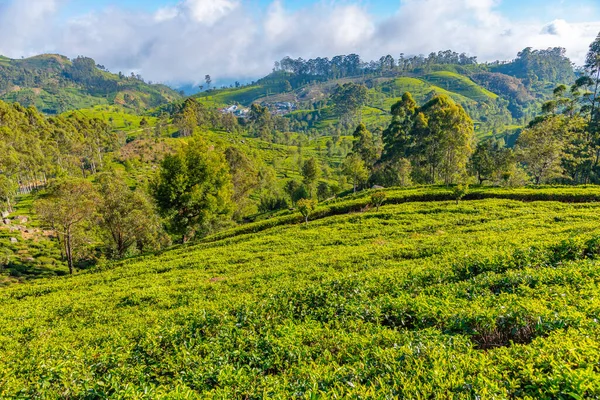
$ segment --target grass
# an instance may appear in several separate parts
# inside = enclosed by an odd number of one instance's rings
[[[48,279],[4,289],[0,293],[0,397],[93,398],[473,398],[587,398],[600,395],[600,376],[597,364],[600,342],[598,290],[600,282],[598,263],[598,203],[527,202],[503,199],[472,200],[460,202],[434,201],[383,205],[379,211],[354,212],[311,221],[307,229],[299,224],[280,225],[260,232],[177,248],[159,255],[104,266],[69,278]],[[575,195],[562,188],[546,188],[545,195]],[[596,196],[599,189],[590,188],[579,191]],[[366,192],[349,201],[361,201],[369,196]],[[442,189],[413,189],[435,194]],[[515,192],[524,195],[536,191],[524,189]]]

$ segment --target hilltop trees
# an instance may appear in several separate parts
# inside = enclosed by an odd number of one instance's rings
[[[207,233],[218,223],[229,219],[233,211],[233,204],[231,200],[233,193],[233,187],[227,163],[224,156],[216,150],[209,147],[201,138],[195,137],[181,151],[173,155],[167,155],[161,164],[159,174],[151,184],[151,192],[163,217],[168,218],[170,231],[181,236],[182,242],[186,242],[198,233]]]

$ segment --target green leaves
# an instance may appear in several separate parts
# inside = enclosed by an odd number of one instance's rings
[[[167,155],[161,164],[161,168],[155,180],[151,186],[152,193],[162,214],[170,220],[170,230],[182,236],[183,243],[197,233],[205,234],[211,230],[211,225],[223,219],[228,219],[233,211],[233,204],[231,200],[233,193],[233,187],[227,163],[223,155],[214,149],[208,147],[200,137],[193,139],[182,151],[174,155]]]
[[[452,194],[446,187],[362,192],[348,200],[323,204],[312,211],[310,228],[298,227],[298,212],[238,228],[233,236],[177,248],[155,256],[128,260],[101,271],[90,271],[65,279],[38,280],[35,284],[17,284],[0,290],[0,397],[203,398],[332,398],[399,398],[533,398],[577,396],[584,398],[598,396],[599,303],[596,299],[600,281],[597,215],[600,207],[595,203],[564,203],[532,200],[597,200],[598,190],[590,188],[472,189],[460,208],[452,206]],[[386,206],[377,213],[360,212],[375,193],[387,193]]]

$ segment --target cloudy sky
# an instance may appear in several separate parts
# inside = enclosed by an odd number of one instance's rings
[[[148,80],[172,83],[199,82],[208,73],[217,81],[257,79],[270,71],[274,61],[286,56],[306,58],[356,53],[364,59],[375,59],[382,55],[421,54],[448,49],[479,56],[479,60],[511,59],[524,47],[544,48],[562,45],[575,63],[581,63],[590,43],[600,31],[600,1],[595,0],[0,0],[0,54],[16,58],[51,52],[73,57],[83,55],[91,57],[111,70],[140,73]]]

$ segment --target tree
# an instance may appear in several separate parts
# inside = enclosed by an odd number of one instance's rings
[[[320,201],[324,201],[326,200],[333,194],[330,185],[326,182],[321,180],[317,186],[317,197]]]
[[[261,105],[257,103],[253,103],[250,108],[250,112],[248,114],[248,119],[256,131],[257,136],[268,139],[273,129],[273,120],[270,112],[268,108]]]
[[[360,156],[365,163],[366,167],[371,167],[375,162],[377,158],[377,149],[376,149],[372,134],[366,127],[362,122],[356,129],[353,134],[354,140],[352,152]]]
[[[385,202],[387,196],[385,192],[381,191],[377,191],[371,195],[371,203],[376,206],[376,211],[379,211],[379,207]]]
[[[222,115],[221,119],[221,123],[224,129],[229,133],[236,132],[239,130],[239,123],[237,118],[234,114],[230,113],[226,113]]]
[[[586,59],[584,67],[593,83],[593,95],[590,110],[590,123],[597,123],[600,118],[600,112],[598,112],[600,100],[600,32],[595,40],[591,44]]]
[[[169,228],[174,233],[180,235],[183,244],[199,232],[208,233],[216,223],[228,220],[232,214],[233,206],[231,199],[233,192],[233,187],[227,163],[223,154],[211,148],[199,137],[195,137],[181,151],[173,155],[167,155],[160,165],[160,170],[151,185],[151,192],[158,205],[160,213],[169,220]]]
[[[564,152],[567,133],[564,116],[552,116],[534,124],[523,131],[519,137],[516,146],[517,159],[524,164],[527,171],[533,178],[536,185],[564,175],[564,171],[561,162]]]
[[[304,178],[304,183],[312,194],[312,189],[315,183],[320,176],[321,172],[317,161],[313,156],[311,158],[305,161],[302,167],[302,174]]]
[[[98,203],[98,209],[100,225],[106,232],[112,254],[117,258],[123,258],[128,250],[135,244],[139,250],[152,246],[157,247],[161,236],[161,225],[155,210],[153,206],[145,194],[138,190],[132,191],[123,179],[115,173],[104,173],[98,177],[100,199]]]
[[[18,189],[18,184],[13,180],[3,174],[0,174],[0,202],[4,203],[8,212],[12,212],[13,210],[14,199],[16,196]]]
[[[97,200],[97,194],[90,182],[82,179],[73,179],[54,182],[49,189],[47,197],[37,202],[36,206],[36,210],[43,221],[53,228],[56,233],[63,248],[67,261],[70,275],[74,273],[74,267],[76,235],[80,233],[77,228],[90,221],[96,210]]]
[[[501,175],[509,170],[512,163],[514,163],[514,157],[512,149],[504,147],[504,142],[492,139],[487,139],[478,143],[470,161],[470,169],[476,176],[480,185],[484,182],[497,180]]]
[[[225,151],[225,158],[228,164],[232,179],[233,189],[232,201],[238,206],[233,218],[237,220],[241,219],[245,210],[248,206],[250,193],[259,186],[259,180],[258,171],[253,161],[248,156],[238,149],[234,147],[228,147]]]
[[[368,170],[366,167],[364,162],[358,155],[352,154],[345,159],[342,168],[343,173],[351,179],[353,186],[353,191],[356,192],[357,186],[364,182],[368,179]]]
[[[297,206],[299,211],[304,217],[306,226],[308,226],[308,219],[310,215],[316,208],[317,203],[315,200],[309,199],[301,199],[297,202]]]
[[[194,130],[199,124],[198,114],[192,102],[186,102],[181,112],[177,114],[174,118],[174,122],[178,129],[179,129],[180,135],[185,137],[193,135]]]
[[[333,102],[335,110],[343,117],[347,118],[351,121],[354,120],[361,108],[366,103],[368,96],[368,89],[363,84],[346,83],[343,85],[337,85],[331,96],[331,101]]]
[[[473,151],[474,133],[474,127],[473,122],[462,107],[444,95],[438,95],[419,109],[415,122],[414,133],[417,144],[413,153],[420,159],[420,163],[425,167],[424,172],[432,183],[441,178],[446,185],[451,184],[457,178],[466,174],[466,168],[469,158]]]
[[[207,88],[210,89],[212,83],[212,79],[210,75],[206,74],[208,75],[205,75],[205,81],[207,85]]]
[[[383,131],[382,138],[384,146],[382,157],[382,161],[387,161],[406,157],[410,154],[411,148],[414,144],[413,130],[414,126],[414,120],[417,109],[417,104],[410,93],[407,92],[403,94],[402,99],[394,104],[391,109],[392,117],[392,121],[386,130]]]
[[[458,205],[460,200],[467,194],[469,189],[469,185],[466,183],[460,183],[453,188],[453,194],[456,201],[457,206]]]

